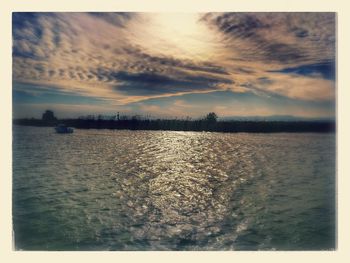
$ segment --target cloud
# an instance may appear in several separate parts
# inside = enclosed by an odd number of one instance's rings
[[[220,33],[228,48],[235,52],[233,58],[241,58],[252,61],[263,62],[272,67],[281,66],[280,63],[286,63],[290,65],[305,64],[334,60],[335,52],[335,13],[294,13],[210,13],[203,16],[202,20]]]
[[[232,74],[237,86],[241,86],[247,92],[251,92],[263,96],[270,94],[277,94],[293,99],[299,99],[308,101],[315,100],[333,100],[335,91],[335,13],[209,13],[202,16],[201,21],[214,30],[224,45],[228,59],[231,63],[226,62],[226,70]]]
[[[136,14],[138,13],[124,12],[115,12],[111,13],[99,12],[90,12],[89,14],[105,21],[119,27],[124,27],[129,20],[138,15]]]
[[[131,98],[123,98],[123,94],[136,95],[141,99],[140,94],[146,98],[156,95],[208,90],[221,88],[220,83],[225,84],[232,83],[225,69],[208,61],[203,62],[179,59],[168,56],[153,55],[140,48],[133,42],[131,29],[127,27],[131,23],[137,23],[137,19],[141,16],[133,13],[95,13],[91,14],[81,13],[14,13],[13,20],[14,29],[13,34],[14,42],[13,57],[14,61],[13,74],[14,82],[25,82],[40,85],[58,86],[68,91],[81,92],[85,95],[97,96],[122,102]]]
[[[164,67],[165,66],[183,69],[216,74],[221,74],[228,75],[229,73],[222,67],[213,63],[207,61],[203,62],[196,63],[192,61],[184,59],[178,59],[171,57],[152,55],[143,52],[141,49],[133,47],[127,47],[123,49],[127,54],[136,56],[144,63],[150,63],[155,64],[159,67],[160,66]]]
[[[285,68],[280,70],[270,71],[273,72],[277,72],[281,73],[290,74],[290,73],[304,76],[311,76],[318,77],[318,76],[328,80],[335,80],[335,64],[332,60],[331,62],[317,63],[318,64],[302,65],[297,67]]]
[[[315,101],[334,100],[335,78],[335,13],[214,13],[186,15],[186,23],[169,19],[167,15],[143,13],[13,13],[13,75],[14,87],[24,83],[52,89],[76,95],[96,97],[114,105],[123,105],[151,99],[228,90],[236,92],[266,96],[276,95],[298,100]],[[177,20],[176,14],[168,15]]]
[[[320,78],[311,77],[299,75],[293,75],[279,74],[275,73],[272,78],[267,78],[265,77],[256,79],[246,83],[242,85],[247,88],[253,92],[260,95],[267,95],[275,94],[293,99],[296,99],[308,101],[331,101],[335,99],[335,95],[334,82],[330,80],[327,80]]]
[[[228,79],[215,77],[203,76],[192,76],[188,74],[181,77],[177,78],[170,77],[153,73],[143,73],[133,74],[121,71],[122,72],[114,72],[110,74],[115,79],[122,82],[120,85],[116,86],[116,90],[120,91],[129,95],[155,95],[162,94],[165,92],[174,94],[186,92],[194,92],[198,90],[203,91],[207,90],[210,91],[214,90],[219,89],[220,84],[231,84],[234,82]]]

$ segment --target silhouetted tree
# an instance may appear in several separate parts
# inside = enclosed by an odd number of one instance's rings
[[[215,112],[211,112],[207,114],[205,118],[205,121],[212,123],[215,123],[217,121],[218,117],[216,113]]]
[[[204,119],[201,124],[201,130],[214,131],[216,130],[217,123],[217,119],[218,117],[215,112],[209,112]]]
[[[56,125],[57,123],[57,119],[54,115],[53,111],[49,110],[47,110],[43,113],[42,118],[42,125],[47,125],[51,126],[52,125]]]
[[[53,111],[49,110],[47,110],[43,113],[42,118],[42,120],[46,122],[50,122],[58,120],[57,119],[54,115]]]

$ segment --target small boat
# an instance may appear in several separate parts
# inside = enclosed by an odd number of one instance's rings
[[[56,128],[55,126],[56,133],[73,133],[74,129],[63,124],[59,124]]]

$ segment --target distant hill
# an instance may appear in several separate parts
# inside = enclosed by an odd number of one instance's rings
[[[269,116],[235,116],[219,117],[219,121],[285,121],[289,122],[302,121],[322,122],[329,121],[333,121],[336,119],[324,117],[322,118],[315,118],[301,117],[290,115],[271,115]]]

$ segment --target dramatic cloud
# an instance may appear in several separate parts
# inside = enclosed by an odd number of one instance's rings
[[[13,13],[13,89],[21,94],[15,103],[21,104],[21,98],[28,98],[23,93],[42,92],[43,87],[61,95],[63,105],[69,93],[74,99],[78,96],[97,98],[101,106],[105,103],[108,107],[122,109],[148,100],[193,94],[210,94],[214,92],[228,91],[234,94],[244,93],[265,98],[276,95],[295,100],[310,101],[334,101],[335,95],[335,13],[213,13],[199,14],[145,13]],[[174,113],[191,109],[174,104]],[[144,108],[140,107],[134,108],[141,111],[151,106],[144,104]],[[208,110],[202,105],[198,112]],[[221,109],[219,103],[211,108]],[[329,115],[334,111],[329,108]],[[152,109],[158,109],[156,104]]]
[[[308,65],[303,65],[298,67],[286,68],[285,68],[281,70],[271,71],[272,72],[279,72],[288,74],[292,73],[300,75],[309,76],[321,77],[322,78],[331,80],[335,80],[335,63],[333,62],[325,62],[323,63],[314,64]]]
[[[284,64],[291,65],[311,64],[313,63],[334,60],[335,54],[335,17],[334,13],[230,13],[220,14],[210,13],[202,16],[202,21],[206,22],[212,28],[217,29],[221,34],[227,46],[232,49],[232,59],[242,59],[245,61],[260,62],[267,63],[269,67],[280,67]]]

